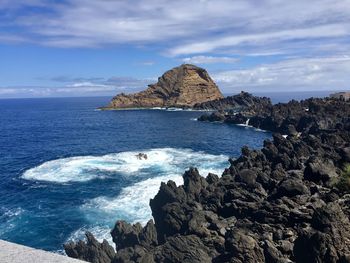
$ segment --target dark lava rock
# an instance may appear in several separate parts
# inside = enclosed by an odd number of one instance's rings
[[[214,115],[216,120],[224,118],[224,122],[241,123],[250,119],[249,125],[274,131],[273,140],[265,140],[262,150],[254,150],[244,146],[238,158],[229,160],[229,165],[220,177],[210,173],[206,178],[202,177],[197,169],[191,168],[183,174],[184,185],[178,186],[172,181],[162,183],[157,194],[150,202],[154,221],[149,221],[146,226],[118,221],[111,233],[116,247],[117,253],[104,241],[101,245],[88,233],[86,242],[69,243],[64,245],[67,255],[92,262],[138,262],[143,263],[166,262],[298,262],[332,262],[337,263],[350,262],[350,198],[347,191],[341,191],[338,186],[344,165],[349,162],[350,144],[350,101],[331,99],[309,99],[301,102],[293,101],[283,104],[272,105],[268,103],[258,105],[254,99],[250,100],[248,95],[243,94],[234,101],[247,106],[239,113],[228,111]],[[228,106],[221,100],[217,105]]]
[[[240,171],[236,177],[236,180],[242,182],[243,182],[249,185],[254,185],[256,181],[257,177],[257,176],[256,172],[253,171],[248,169],[244,169]]]
[[[230,231],[226,234],[226,238],[225,247],[230,255],[233,262],[252,262],[250,263],[259,262],[265,262],[263,250],[259,245],[256,239],[247,233],[242,231],[238,229],[235,229]]]
[[[278,186],[277,191],[277,195],[280,196],[284,196],[291,197],[299,195],[311,194],[310,193],[309,189],[305,186],[303,182],[300,180],[289,178],[287,179],[282,181],[282,183]]]
[[[252,103],[244,104],[245,107],[237,108],[236,106],[236,111],[230,111],[224,107],[211,108],[226,112],[224,122],[235,124],[245,124],[249,118],[249,125],[261,129],[293,136],[297,136],[299,132],[316,134],[325,130],[340,129],[344,130],[350,126],[349,116],[350,110],[350,102],[332,98],[320,99],[312,98],[298,102],[294,100],[287,103],[280,103],[273,105],[268,101],[263,98],[254,98]],[[247,94],[241,92],[240,97],[247,97]],[[210,121],[210,118],[204,118],[204,120]]]
[[[70,257],[94,263],[110,263],[115,256],[115,252],[114,250],[105,239],[103,243],[99,243],[93,236],[89,231],[86,234],[87,242],[80,241],[76,243],[71,242],[64,245],[65,253]]]
[[[350,226],[348,217],[344,215],[343,211],[339,205],[335,203],[330,203],[316,210],[313,217],[312,228],[303,229],[295,242],[294,251],[295,257],[297,262],[349,262],[350,241]]]
[[[200,103],[195,104],[193,108],[201,110],[210,110],[227,111],[236,112],[243,109],[253,108],[258,109],[272,105],[270,99],[265,97],[256,97],[249,93],[243,91],[236,95]]]
[[[132,225],[124,221],[117,221],[115,226],[111,233],[113,241],[116,245],[116,250],[122,249],[128,247],[133,247],[137,245],[140,245],[147,248],[157,245],[158,241],[157,240],[157,234],[156,229],[152,220],[150,220],[144,228],[139,223]]]
[[[206,114],[199,117],[198,120],[201,121],[219,122],[221,122],[225,120],[225,115],[221,112],[215,112],[211,114],[210,115]]]
[[[173,237],[168,238],[166,242],[162,245],[156,248],[154,254],[154,258],[155,262],[193,263],[207,263],[211,262],[210,250],[203,243],[200,238],[194,235],[182,236],[177,235]]]
[[[333,163],[332,160],[327,159],[323,159],[318,157],[313,156],[307,161],[305,170],[304,174],[306,179],[316,182],[327,182],[333,178],[337,178],[339,176],[336,172],[336,168]]]

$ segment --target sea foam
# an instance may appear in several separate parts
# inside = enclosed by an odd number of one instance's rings
[[[58,159],[49,161],[28,170],[23,173],[22,178],[29,180],[53,182],[57,183],[76,182],[82,182],[94,179],[104,179],[114,173],[119,173],[125,176],[133,176],[144,175],[149,170],[156,170],[157,172],[172,173],[176,172],[180,174],[185,169],[191,166],[199,166],[207,170],[215,165],[220,167],[222,163],[227,161],[228,157],[223,155],[213,155],[202,152],[195,152],[189,149],[162,148],[140,151],[141,152],[147,154],[147,159],[139,160],[136,156],[139,151],[124,152],[99,156],[81,156]]]

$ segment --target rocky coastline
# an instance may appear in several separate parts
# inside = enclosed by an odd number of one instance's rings
[[[344,125],[348,122],[349,114],[349,102],[342,99],[328,97],[326,98],[310,98],[299,102],[294,100],[287,103],[279,103],[274,105],[270,102],[262,103],[258,102],[252,106],[246,108],[239,112],[234,112],[219,110],[210,114],[204,114],[197,119],[200,121],[210,121],[208,122],[219,121],[231,124],[246,124],[256,128],[273,132],[278,132],[285,135],[295,135],[301,132],[306,133],[314,133],[318,130],[341,129],[347,127],[339,127],[339,125]]]
[[[200,117],[200,121],[218,121],[235,124],[248,124],[254,127],[274,132],[272,140],[266,140],[262,149],[252,150],[246,147],[242,148],[240,157],[230,160],[230,166],[219,176],[214,174],[202,175],[195,167],[183,173],[184,185],[178,186],[173,182],[162,183],[158,193],[150,202],[153,218],[144,227],[139,224],[132,225],[123,221],[117,221],[111,233],[116,250],[105,241],[101,244],[88,232],[86,241],[73,242],[63,245],[68,256],[92,262],[222,262],[350,262],[350,102],[334,98],[316,99],[312,98],[301,102],[293,101],[288,103],[272,105],[270,101],[263,99],[264,103],[248,105],[238,112],[221,108],[218,112]]]

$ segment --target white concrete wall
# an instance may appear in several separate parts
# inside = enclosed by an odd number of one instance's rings
[[[52,253],[16,244],[0,240],[0,263],[83,263],[83,261],[78,260],[70,258],[69,257]]]

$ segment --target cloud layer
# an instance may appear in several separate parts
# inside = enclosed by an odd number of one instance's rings
[[[297,89],[345,89],[349,83],[350,11],[350,0],[297,0],[293,1],[273,0],[179,0],[175,1],[165,0],[134,1],[122,0],[115,1],[105,0],[67,0],[63,1],[43,0],[22,0],[16,1],[0,0],[0,43],[27,43],[58,48],[103,48],[111,46],[127,46],[153,52],[174,63],[192,63],[206,66],[223,89],[228,92],[238,89],[262,90]],[[102,90],[135,90],[148,84],[142,81],[117,77],[115,81],[104,79],[73,80],[65,83],[61,91],[71,89],[71,93],[79,89],[98,93]],[[152,58],[139,64],[153,66],[159,62]],[[15,92],[11,87],[3,87],[0,94]],[[156,77],[164,72],[152,72]]]
[[[201,56],[196,56],[184,58],[181,60],[185,63],[196,64],[206,64],[225,63],[229,64],[231,63],[235,63],[239,60],[236,58],[220,56],[222,57],[207,56],[203,56],[203,55]]]
[[[282,91],[280,92],[314,90],[345,90],[350,88],[350,56],[335,56],[337,57],[317,58],[313,58],[293,59],[270,64],[266,64],[251,68],[242,70],[232,70],[219,72],[212,75],[215,80],[225,92],[237,92],[241,90],[247,90],[253,92]]]
[[[144,89],[149,84],[154,82],[154,79],[139,79],[128,77],[111,77],[107,79],[95,77],[91,78],[73,78],[66,76],[58,76],[51,79],[58,84],[56,85],[48,87],[38,86],[22,86],[0,87],[0,98],[31,97],[55,97],[88,96],[112,96],[120,92],[128,93],[135,92]]]
[[[0,0],[0,9],[7,10],[7,15],[1,17],[3,22],[9,23],[14,19],[11,25],[25,29],[30,40],[35,41],[34,37],[41,37],[42,44],[61,47],[94,47],[108,44],[135,43],[133,44],[163,43],[167,53],[173,55],[193,54],[216,51],[230,47],[272,45],[286,41],[305,39],[317,39],[322,38],[337,41],[349,37],[350,13],[350,0],[312,0],[308,1],[300,0],[291,1],[273,0],[258,1],[254,0],[238,0],[233,2],[229,0],[151,0],[147,1],[137,0],[132,2],[125,0],[118,1],[98,0],[69,0],[59,3],[48,0],[12,1]],[[34,7],[39,11],[35,12],[21,13],[20,9]]]

